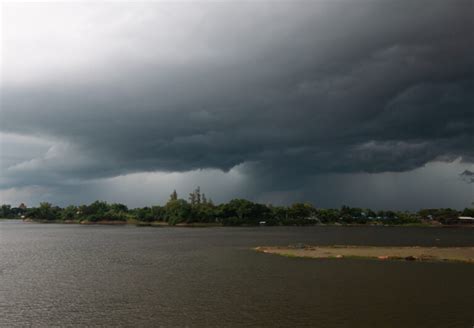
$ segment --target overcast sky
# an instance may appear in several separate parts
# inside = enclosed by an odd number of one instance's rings
[[[125,203],[132,207],[163,203],[174,188],[184,198],[197,184],[217,203],[240,197],[267,203],[282,204],[307,200],[320,207],[360,206],[377,208],[414,209],[425,207],[468,207],[474,199],[474,130],[474,4],[473,0],[361,1],[180,2],[101,2],[1,3],[0,203],[35,205],[44,200],[62,205],[87,203],[97,199]]]

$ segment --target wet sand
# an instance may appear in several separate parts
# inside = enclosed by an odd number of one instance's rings
[[[410,247],[390,247],[368,246],[344,246],[340,245],[330,246],[305,246],[271,247],[262,246],[254,248],[256,251],[271,254],[276,254],[289,257],[299,257],[320,259],[331,258],[354,258],[384,260],[430,261],[448,261],[455,262],[474,263],[474,247],[420,247],[416,246]]]

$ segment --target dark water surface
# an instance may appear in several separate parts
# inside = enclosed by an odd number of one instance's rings
[[[384,262],[365,260],[332,260],[296,259],[257,253],[249,248],[261,245],[287,245],[291,243],[330,244],[474,246],[474,229],[361,227],[195,228],[164,228],[30,224],[3,220],[0,224],[0,327],[25,327],[112,326],[135,327],[469,327],[474,325],[474,265],[445,263]]]

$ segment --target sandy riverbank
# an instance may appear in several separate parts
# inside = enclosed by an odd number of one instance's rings
[[[362,246],[338,246],[308,246],[268,247],[256,247],[255,250],[261,252],[271,254],[276,254],[289,257],[299,257],[320,259],[327,258],[355,258],[385,260],[400,260],[423,261],[448,261],[457,262],[474,263],[474,247],[396,247]]]

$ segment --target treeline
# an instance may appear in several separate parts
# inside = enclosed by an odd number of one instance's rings
[[[19,218],[37,221],[56,222],[91,222],[108,221],[145,223],[162,222],[170,225],[183,224],[194,224],[198,223],[234,226],[243,225],[303,225],[326,224],[387,224],[391,225],[427,223],[450,224],[458,223],[458,216],[474,216],[474,208],[467,208],[462,211],[451,209],[424,209],[417,212],[381,211],[343,206],[339,209],[325,209],[317,208],[308,203],[296,203],[290,206],[275,206],[256,203],[243,199],[235,199],[223,204],[216,205],[198,188],[189,194],[188,200],[180,199],[175,190],[171,195],[167,203],[163,206],[157,206],[129,209],[126,205],[116,203],[110,204],[103,201],[96,201],[89,205],[59,207],[46,202],[42,203],[38,207],[28,208],[23,204],[18,207],[12,207],[8,205],[2,205],[0,211],[0,218]]]

